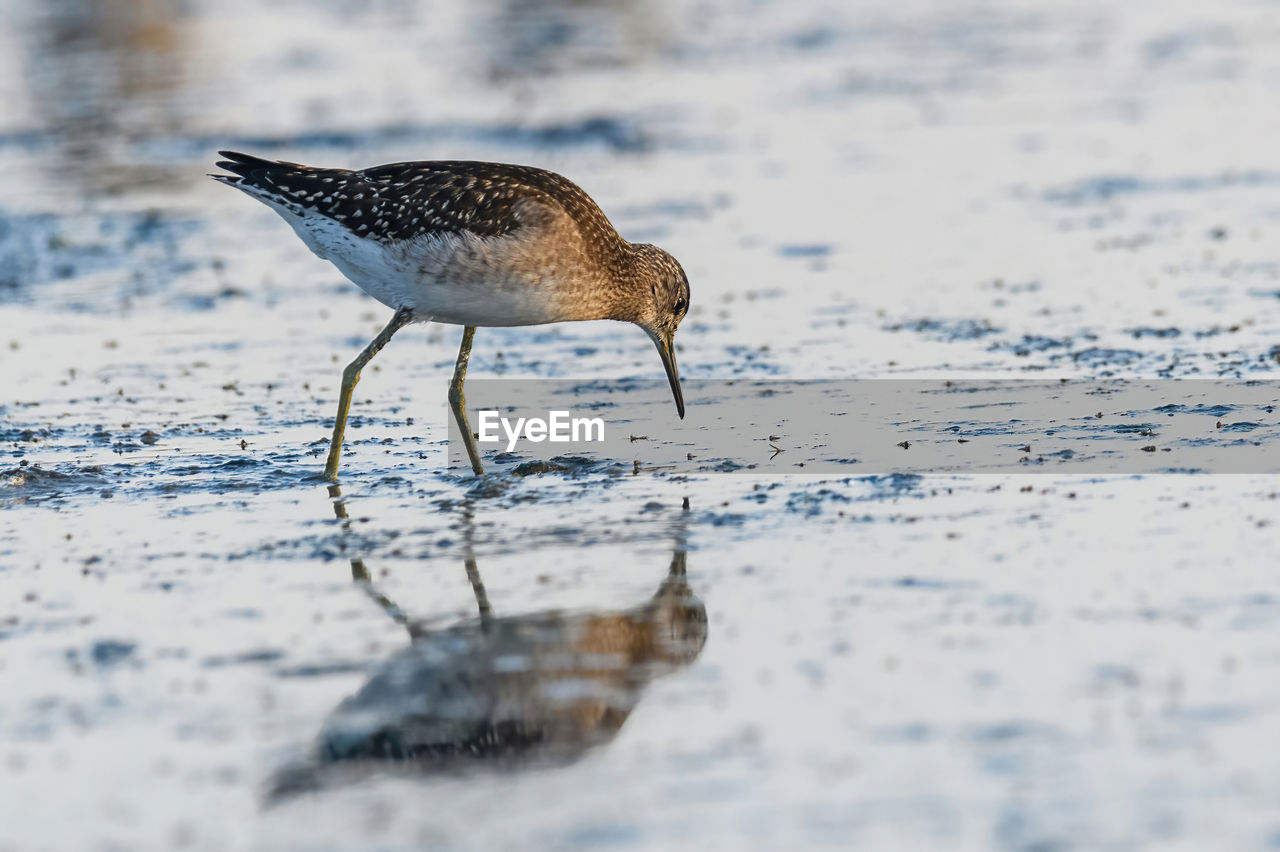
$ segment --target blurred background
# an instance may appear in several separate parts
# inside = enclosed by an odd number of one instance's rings
[[[0,849],[862,848],[866,849],[1277,848],[1280,581],[1273,574],[1277,492],[1273,476],[917,476],[877,470],[816,478],[784,429],[755,436],[785,447],[793,476],[716,475],[751,460],[709,458],[700,476],[673,476],[624,461],[476,483],[445,468],[445,388],[459,329],[406,328],[366,371],[356,395],[340,490],[307,479],[321,467],[341,369],[386,321],[387,312],[309,252],[271,210],[206,178],[221,147],[327,167],[452,158],[522,162],[557,170],[586,188],[629,240],[658,242],[684,264],[693,304],[677,338],[682,375],[700,379],[909,378],[1272,378],[1280,353],[1280,6],[1272,2],[830,2],[803,0],[0,0],[0,765]],[[468,378],[662,379],[649,341],[620,323],[480,330]],[[482,742],[478,693],[499,690],[516,717],[548,719],[549,758],[442,772],[379,762],[422,726],[387,682],[420,684],[418,699],[457,688],[468,729],[441,734],[456,750]],[[619,634],[613,661],[568,707],[530,697],[542,681],[510,678]],[[1204,440],[1254,440],[1216,427],[1274,415],[1221,409],[1204,399]],[[358,772],[328,773],[332,755],[355,755]],[[1102,418],[1117,444],[1147,439]],[[496,617],[506,644],[485,645]],[[1010,454],[1036,438],[1011,433]]]
[[[1169,293],[1169,276],[1200,270],[1247,277],[1246,286],[1269,292],[1273,262],[1255,246],[1275,207],[1261,191],[1277,181],[1270,164],[1277,24],[1267,4],[1230,3],[1208,12],[1176,3],[1101,4],[775,3],[760,0],[483,2],[202,2],[170,0],[8,2],[2,28],[0,163],[8,174],[0,246],[0,300],[56,310],[211,306],[231,292],[253,301],[276,287],[341,280],[290,245],[269,214],[202,177],[219,147],[316,164],[356,167],[403,159],[464,158],[528,162],[564,172],[595,195],[628,238],[663,243],[693,272],[695,375],[717,376],[755,370],[858,377],[946,367],[1013,369],[1085,365],[1218,374],[1192,351],[1171,359],[1170,341],[1146,334],[1215,315],[1205,329],[1257,324],[1252,299],[1235,309],[1207,290],[1190,306]],[[748,342],[771,347],[770,365],[746,364]],[[847,346],[817,328],[854,329],[865,345]],[[1013,297],[1031,292],[1039,303],[1029,311]],[[1099,302],[1107,307],[1098,317],[1078,315]]]

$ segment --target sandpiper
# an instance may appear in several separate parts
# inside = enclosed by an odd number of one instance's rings
[[[431,321],[465,326],[448,397],[475,475],[484,471],[466,414],[463,387],[475,328],[532,325],[564,321],[612,319],[638,324],[657,345],[681,419],[685,412],[674,352],[674,335],[689,306],[689,284],[677,259],[653,245],[630,243],[620,236],[596,203],[577,185],[554,172],[527,166],[469,161],[402,162],[358,170],[318,168],[222,150],[218,167],[233,173],[210,176],[242,190],[277,211],[316,255],[332,262],[350,281],[395,312],[389,323],[344,370],[336,420],[323,477],[335,481],[351,396],[362,369],[402,326]]]

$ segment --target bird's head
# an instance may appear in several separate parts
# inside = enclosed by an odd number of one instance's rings
[[[657,347],[669,380],[680,418],[684,417],[684,404],[674,352],[674,336],[689,307],[690,291],[687,276],[678,261],[671,255],[658,247],[648,244],[633,245],[639,279],[647,285],[641,297],[642,301],[635,323],[646,331]]]

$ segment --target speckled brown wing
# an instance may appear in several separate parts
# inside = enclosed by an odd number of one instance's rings
[[[292,163],[270,161],[234,152],[222,151],[227,160],[217,164],[240,178],[227,181],[266,197],[299,216],[322,215],[342,224],[358,236],[385,242],[409,240],[422,235],[467,231],[481,237],[499,237],[522,226],[516,207],[523,201],[533,201],[563,209],[574,221],[587,242],[608,249],[621,239],[600,209],[580,187],[560,175],[533,167],[472,161],[424,161],[387,164],[356,171],[315,168]]]

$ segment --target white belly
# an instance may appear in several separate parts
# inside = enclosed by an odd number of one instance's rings
[[[419,319],[470,326],[519,326],[561,321],[570,318],[561,308],[561,286],[571,282],[555,279],[547,251],[510,236],[483,239],[470,234],[446,233],[420,237],[410,241],[388,244],[357,236],[342,224],[323,216],[300,217],[276,208],[317,256],[330,261],[350,280],[375,299],[393,309],[410,308]]]

